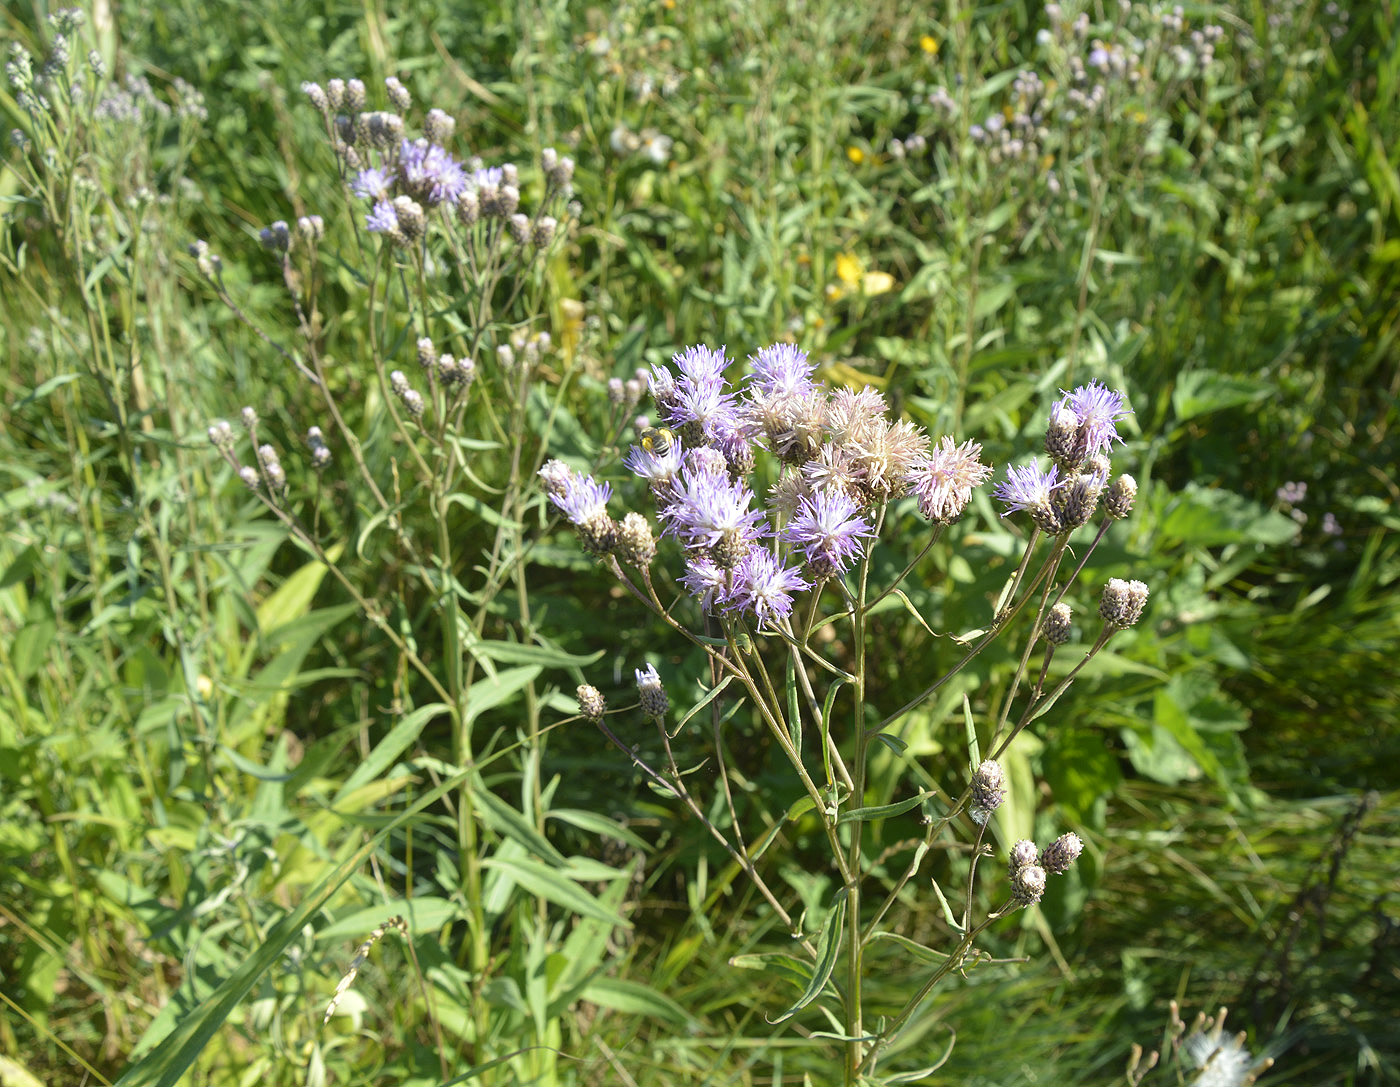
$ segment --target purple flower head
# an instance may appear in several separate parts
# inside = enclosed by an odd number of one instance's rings
[[[682,446],[679,439],[673,438],[664,454],[659,454],[653,449],[647,449],[640,445],[633,445],[623,459],[624,466],[641,478],[645,479],[654,486],[663,485],[677,476],[680,472],[682,461]]]
[[[601,516],[606,517],[606,506],[611,494],[610,484],[596,482],[591,476],[574,474],[570,478],[562,494],[550,494],[550,499],[566,516],[573,525],[582,526]]]
[[[415,141],[403,140],[398,161],[398,175],[404,190],[425,204],[431,206],[455,200],[468,188],[468,177],[460,163],[441,147],[422,139]]]
[[[386,200],[376,202],[366,217],[366,227],[370,232],[392,234],[399,230],[398,214],[393,204]]]
[[[1060,479],[1058,466],[1053,465],[1047,472],[1033,464],[1020,467],[1008,467],[1006,480],[994,488],[993,495],[1008,506],[1003,516],[1015,511],[1028,511],[1039,528],[1052,533],[1059,531],[1059,520],[1051,501],[1053,492],[1069,481]]]
[[[952,438],[944,435],[931,449],[927,460],[911,469],[906,478],[919,503],[920,511],[932,522],[948,525],[959,518],[970,500],[974,488],[984,482],[991,474],[991,468],[979,462],[980,445],[970,440],[956,447]]]
[[[802,551],[815,577],[825,577],[845,571],[852,560],[864,550],[864,540],[874,534],[867,521],[860,516],[855,502],[843,492],[820,488],[810,498],[801,499],[796,514],[785,530],[786,539]]]
[[[1079,424],[1079,446],[1086,458],[1107,449],[1116,441],[1121,442],[1116,427],[1116,422],[1132,413],[1126,405],[1126,397],[1123,393],[1114,391],[1097,382],[1091,382],[1070,392],[1061,392],[1064,398],[1060,403],[1074,412]]]
[[[360,171],[350,185],[356,196],[382,202],[387,199],[391,192],[392,179],[388,171],[382,168],[369,168]]]
[[[716,351],[698,344],[673,357],[673,363],[680,372],[679,378],[673,378],[662,368],[654,366],[651,378],[652,391],[662,418],[669,425],[683,430],[694,444],[700,441],[711,442],[734,436],[741,428],[738,407],[723,374],[728,361],[722,350]]]
[[[676,487],[674,501],[662,512],[668,531],[679,538],[687,547],[710,549],[713,558],[722,566],[733,566],[751,547],[761,533],[762,512],[750,508],[754,495],[743,483],[733,482],[724,474],[687,470]]]
[[[691,595],[698,598],[703,609],[708,613],[714,613],[724,606],[729,596],[729,581],[726,571],[722,569],[711,559],[700,553],[694,553],[686,558],[686,572],[680,579],[682,584]]]
[[[750,387],[763,395],[799,398],[818,388],[811,376],[816,366],[809,362],[807,353],[791,344],[779,343],[763,348],[750,358],[751,368]]]
[[[782,567],[769,551],[759,546],[750,549],[735,570],[726,610],[736,610],[748,612],[761,624],[788,616],[792,609],[792,593],[811,587],[796,568]]]
[[[467,179],[469,186],[475,189],[492,188],[499,188],[505,181],[504,170],[500,166],[486,167],[475,168]]]

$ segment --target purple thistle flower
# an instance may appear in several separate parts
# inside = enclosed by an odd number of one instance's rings
[[[1123,393],[1114,391],[1097,382],[1091,382],[1070,392],[1061,391],[1064,398],[1060,403],[1074,412],[1079,424],[1079,446],[1086,458],[1109,448],[1114,441],[1122,441],[1117,432],[1116,422],[1132,413],[1126,405],[1126,397]]]
[[[944,435],[932,449],[926,461],[913,467],[906,476],[906,481],[918,499],[920,510],[930,521],[941,524],[950,524],[958,519],[970,500],[974,488],[984,482],[993,470],[979,461],[981,445],[969,440],[956,447],[951,437]]]
[[[550,499],[566,516],[573,525],[582,526],[600,516],[606,516],[606,505],[611,495],[610,484],[596,482],[591,476],[572,474],[562,494],[550,493]]]
[[[854,558],[863,552],[865,545],[863,540],[874,535],[871,526],[860,516],[855,502],[843,492],[820,488],[809,498],[802,499],[796,514],[786,529],[786,538],[804,554],[814,576],[820,578],[843,572]]]
[[[808,361],[808,354],[794,345],[786,343],[778,343],[761,349],[750,358],[751,368],[751,387],[765,395],[798,398],[804,397],[818,387],[811,376],[816,366]]]
[[[370,232],[392,234],[399,230],[398,214],[393,204],[386,200],[379,200],[373,207],[366,217],[366,227]]]
[[[727,391],[729,384],[723,375],[728,361],[722,350],[716,351],[698,344],[673,357],[673,361],[682,376],[675,382],[673,399],[665,405],[658,399],[658,409],[670,424],[678,428],[692,423],[707,442],[733,436],[742,429],[735,397]]]
[[[994,487],[993,496],[1007,505],[1007,509],[1003,516],[1015,511],[1028,511],[1039,527],[1053,534],[1059,530],[1059,521],[1051,501],[1053,492],[1068,481],[1060,479],[1058,467],[1053,465],[1047,472],[1032,464],[1021,467],[1008,467],[1006,481]]]
[[[740,610],[752,614],[760,625],[772,619],[786,618],[792,611],[792,593],[811,587],[796,568],[782,567],[769,551],[760,547],[753,547],[734,570],[733,582],[725,610]]]
[[[708,613],[713,613],[726,604],[730,590],[727,572],[719,567],[713,560],[702,554],[689,555],[686,561],[686,572],[680,580],[685,589],[693,596],[699,599],[702,608]]]
[[[713,558],[722,566],[732,566],[739,561],[761,534],[762,512],[749,508],[754,496],[741,482],[732,482],[726,474],[687,470],[676,487],[674,501],[662,512],[669,531],[689,547],[711,549]]]
[[[398,174],[405,191],[430,206],[456,200],[468,187],[468,178],[461,164],[441,147],[421,139],[416,141],[403,140],[398,161]]]
[[[367,168],[359,172],[351,184],[352,190],[357,197],[372,199],[376,201],[385,201],[391,193],[391,176],[384,168]]]
[[[624,466],[641,478],[645,479],[654,486],[663,485],[677,476],[680,472],[682,461],[682,446],[680,440],[673,438],[664,454],[658,454],[639,445],[633,445],[623,459]]]
[[[474,189],[497,188],[504,184],[505,178],[502,167],[494,166],[492,167],[478,167],[467,178],[468,185]]]

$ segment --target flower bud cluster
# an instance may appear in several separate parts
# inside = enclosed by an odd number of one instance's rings
[[[1135,625],[1140,619],[1149,595],[1148,587],[1142,581],[1110,578],[1101,595],[1099,612],[1102,618],[1113,628],[1121,629]]]
[[[412,388],[402,371],[396,370],[389,374],[391,388],[411,417],[418,419],[422,417],[425,411],[425,403],[421,393]]]
[[[1108,489],[1111,464],[1106,454],[1114,442],[1121,442],[1116,424],[1130,413],[1124,395],[1095,382],[1063,394],[1063,398],[1051,410],[1044,446],[1052,461],[1048,471],[1034,464],[1008,468],[1007,479],[993,490],[994,496],[1007,506],[1006,512],[1027,511],[1035,525],[1049,535],[1064,535],[1091,521],[1107,488],[1114,499],[1109,516],[1127,515],[1136,489],[1130,477]]]
[[[1065,833],[1040,852],[1030,840],[1019,840],[1009,854],[1008,873],[1013,899],[1018,905],[1027,906],[1040,901],[1046,889],[1048,876],[1068,872],[1082,852],[1082,841],[1074,833]]]
[[[369,203],[364,222],[369,232],[384,235],[395,246],[409,246],[425,236],[435,210],[452,211],[461,224],[470,227],[484,220],[500,220],[519,244],[541,249],[552,243],[559,226],[556,215],[546,213],[571,196],[574,163],[551,150],[540,159],[546,185],[545,207],[533,216],[520,215],[520,176],[514,165],[488,166],[478,158],[460,161],[445,148],[455,133],[456,120],[443,109],[428,109],[423,122],[423,136],[412,138],[404,118],[412,107],[412,96],[399,78],[387,77],[384,89],[393,111],[366,111],[367,92],[362,81],[332,79],[324,87],[307,81],[300,87],[310,103],[326,118],[353,195]]]

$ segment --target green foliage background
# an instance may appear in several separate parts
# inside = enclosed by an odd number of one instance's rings
[[[791,981],[741,964],[785,939],[723,856],[583,723],[553,731],[536,782],[513,764],[520,719],[559,720],[575,683],[625,676],[651,652],[671,677],[699,672],[535,506],[526,512],[528,582],[482,598],[477,636],[490,645],[478,720],[485,825],[503,841],[526,835],[510,813],[549,793],[551,842],[577,861],[568,882],[502,913],[499,956],[556,985],[546,1015],[530,992],[471,993],[461,966],[462,921],[452,894],[418,896],[410,944],[386,936],[356,984],[368,1034],[314,1027],[352,945],[382,920],[384,889],[429,882],[458,844],[438,811],[452,739],[430,714],[393,715],[413,688],[346,590],[285,536],[202,439],[207,423],[254,403],[288,448],[319,409],[297,372],[218,302],[183,247],[204,238],[254,323],[289,329],[286,295],[256,233],[272,220],[352,214],[301,80],[400,77],[419,103],[453,113],[461,151],[525,163],[553,145],[577,159],[578,229],[541,281],[541,312],[577,374],[521,408],[531,446],[620,475],[602,383],[703,341],[739,356],[786,336],[813,351],[830,383],[873,384],[930,433],[976,437],[999,468],[1035,451],[1055,391],[1094,377],[1128,393],[1139,509],[1095,557],[1092,577],[1138,577],[1154,591],[1145,625],[1039,723],[1027,758],[1043,793],[1023,814],[1038,833],[1077,828],[1091,846],[1073,886],[989,939],[999,960],[944,988],[917,1047],[952,1055],[930,1083],[1116,1082],[1131,1042],[1154,1046],[1171,997],[1192,1008],[1231,1004],[1233,1022],[1280,1056],[1266,1083],[1375,1084],[1400,1081],[1395,886],[1399,534],[1395,510],[1400,346],[1400,59],[1393,3],[1353,4],[1345,24],[1319,3],[1192,6],[1187,20],[1227,28],[1211,80],[1167,88],[1094,132],[1065,127],[1055,169],[1089,181],[1066,202],[977,152],[969,125],[1001,109],[1012,73],[1033,62],[1044,13],[1027,5],[773,4],[287,3],[102,8],[84,30],[114,73],[142,72],[163,96],[178,77],[204,93],[208,121],[101,151],[103,201],[67,191],[64,208],[92,211],[93,246],[82,251],[7,172],[0,453],[5,530],[0,559],[0,1048],[41,1082],[161,1082],[157,1057],[186,1041],[196,1082],[446,1082],[429,1020],[450,1021],[450,994],[493,1029],[570,1055],[483,1070],[485,1082],[825,1083],[818,1051],[764,1020],[791,1002]],[[995,508],[981,498],[911,601],[951,630],[977,627],[1005,571]],[[327,495],[326,527],[393,628],[420,639],[433,602],[359,508]],[[379,465],[394,457],[365,359],[374,351],[355,277],[343,267],[323,304],[341,392]],[[939,670],[900,611],[887,612],[869,702],[885,711]],[[739,765],[755,811],[782,811],[793,799],[757,736]],[[772,866],[803,900],[822,898],[806,869],[813,829],[796,824]],[[961,721],[939,705],[904,740],[930,760],[959,741]],[[497,526],[462,513],[451,546],[464,578],[491,546]],[[43,8],[6,11],[5,36],[44,55]],[[662,162],[615,149],[618,126],[674,140]],[[193,731],[188,704],[204,679],[221,707],[216,738]],[[114,396],[98,358],[135,360],[146,387]],[[941,123],[925,102],[934,85],[968,89],[967,112]],[[909,938],[938,932],[942,912],[934,901],[902,905]],[[1014,662],[990,653],[976,677],[995,705]],[[898,571],[923,542],[897,539],[879,561]],[[216,1022],[188,1014],[209,994],[232,995]],[[929,137],[922,158],[889,150],[916,129]],[[887,984],[908,988],[907,963],[891,952]],[[860,290],[872,271],[892,276],[893,290]],[[1293,480],[1308,484],[1296,503],[1276,497]],[[7,128],[27,123],[7,92]],[[128,202],[143,185],[170,201]]]

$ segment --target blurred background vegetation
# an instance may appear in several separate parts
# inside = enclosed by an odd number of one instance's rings
[[[443,1004],[471,999],[478,1028],[557,1047],[571,1059],[489,1073],[487,1083],[826,1083],[820,1047],[764,1020],[791,1001],[791,982],[730,963],[785,938],[704,835],[583,723],[552,731],[537,763],[514,761],[523,719],[552,724],[584,679],[612,692],[651,651],[673,677],[700,671],[535,505],[521,508],[529,554],[481,600],[475,636],[549,653],[498,652],[501,681],[472,726],[489,765],[487,832],[523,836],[508,814],[545,781],[557,845],[631,875],[593,888],[630,926],[570,927],[560,902],[503,915],[493,948],[525,977],[574,955],[612,980],[542,1008],[505,967],[489,992],[460,981],[461,907],[440,871],[458,843],[434,813],[453,738],[425,718],[382,765],[413,757],[415,778],[353,774],[422,693],[341,583],[296,545],[207,444],[205,427],[251,403],[287,447],[324,412],[312,386],[253,330],[293,327],[285,286],[257,233],[272,221],[319,213],[350,237],[352,208],[301,81],[361,77],[376,101],[388,75],[457,119],[457,152],[527,165],[549,146],[574,157],[578,224],[538,280],[538,322],[560,349],[543,398],[519,407],[529,456],[561,455],[622,481],[605,383],[699,341],[742,355],[782,338],[809,349],[829,384],[872,385],[929,432],[976,438],[997,467],[1034,452],[1055,392],[1093,378],[1125,391],[1135,411],[1119,463],[1140,480],[1138,508],[1089,573],[1145,580],[1154,595],[1145,623],[1034,728],[1035,829],[1076,829],[1090,846],[1076,882],[986,941],[996,959],[942,990],[921,1045],[952,1056],[932,1083],[1117,1083],[1131,1043],[1158,1045],[1169,999],[1230,1016],[1279,1059],[1266,1084],[1400,1083],[1400,905],[1396,898],[1400,516],[1395,512],[1400,341],[1400,16],[1391,2],[1189,5],[1177,37],[1145,4],[1098,12],[1082,41],[1033,4],[737,3],[284,3],[103,4],[72,37],[78,58],[96,48],[112,83],[145,78],[123,125],[60,126],[47,196],[24,182],[17,149],[0,181],[5,210],[0,326],[7,394],[0,415],[0,969],[5,1083],[115,1081],[193,1006],[242,970],[248,985],[198,1042],[190,1083],[441,1082]],[[394,456],[366,359],[379,352],[353,255],[328,248],[321,314],[336,385],[375,466]],[[949,631],[978,627],[1005,570],[995,509],[981,499],[909,595]],[[316,508],[359,585],[410,644],[434,603],[403,552],[333,487]],[[1169,61],[1087,118],[1068,97],[1073,57],[1132,40]],[[423,900],[410,943],[386,936],[356,983],[358,1033],[319,1017],[354,945],[385,917],[385,898]],[[898,610],[885,613],[870,702],[893,708],[939,665]],[[753,810],[782,810],[791,799],[756,730],[738,771]],[[1015,121],[1024,72],[1037,72],[1046,114],[1034,156],[1006,150],[995,131]],[[455,570],[470,582],[500,527],[465,502],[451,542]],[[7,8],[3,35],[42,60],[52,44],[46,7]],[[962,720],[940,704],[904,740],[930,760],[958,742]],[[806,895],[801,825],[768,860],[778,880]],[[221,256],[235,315],[185,253],[196,238]],[[978,687],[994,705],[1015,664],[1009,649],[979,660]],[[355,880],[284,927],[330,872],[353,863]],[[912,936],[942,924],[937,903],[908,901],[900,925]],[[894,536],[875,561],[898,571],[924,541]],[[503,454],[483,447],[476,466],[489,485],[506,479]],[[11,84],[0,97],[8,128],[32,129]],[[1222,27],[1207,64],[1189,34]],[[436,532],[427,518],[402,525],[410,540]]]

